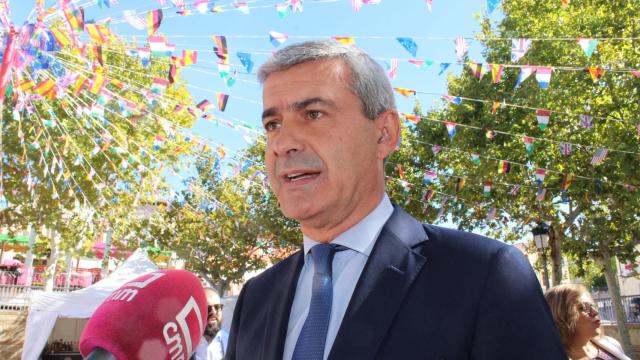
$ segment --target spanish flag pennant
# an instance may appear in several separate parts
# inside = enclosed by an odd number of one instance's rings
[[[354,46],[356,45],[356,42],[354,37],[346,37],[334,36],[333,39],[341,43]]]
[[[67,6],[63,6],[63,13],[71,29],[74,31],[82,32],[84,28],[84,8],[80,7],[76,9],[72,9]]]
[[[90,92],[94,94],[99,94],[105,84],[105,78],[103,74],[98,72],[95,76],[93,80],[92,84],[89,89]]]
[[[562,185],[562,189],[566,191],[574,181],[574,174],[564,174],[563,176]]]
[[[499,83],[503,72],[503,65],[501,64],[489,64],[491,70],[492,76],[492,82],[495,84]]]
[[[496,113],[498,109],[502,106],[502,102],[498,101],[493,101],[492,107],[491,109],[491,113],[494,114]]]
[[[34,81],[29,79],[21,82],[20,81],[19,88],[21,92],[25,92],[31,89],[35,86],[35,83],[33,82]]]
[[[100,45],[110,41],[113,39],[113,35],[106,25],[96,24],[85,24],[85,31],[87,31],[92,41]]]
[[[50,78],[46,78],[46,79],[37,84],[33,89],[33,93],[34,92],[39,95],[43,96],[53,90],[53,89],[55,85],[55,81]]]
[[[67,47],[71,44],[72,40],[71,38],[64,29],[62,29],[55,27],[51,27],[53,28],[50,28],[51,33],[56,41],[62,48],[66,48]]]
[[[185,66],[192,65],[197,63],[197,58],[198,54],[197,50],[183,50],[182,55],[182,65]]]
[[[161,24],[163,18],[163,14],[162,9],[157,9],[155,10],[149,11],[147,14],[147,24],[148,36],[151,36],[155,34]]]
[[[78,95],[80,91],[84,88],[87,83],[88,79],[83,76],[84,75],[79,75],[74,84],[73,89],[73,95],[76,96]]]
[[[220,111],[225,111],[225,110],[229,96],[229,95],[222,93],[216,93],[217,99],[217,104]]]
[[[406,88],[394,87],[393,89],[397,92],[405,97],[409,97],[411,95],[416,95],[416,91],[412,89]]]
[[[405,175],[404,170],[401,164],[397,164],[397,167],[396,165],[399,175],[400,179],[404,179]]]
[[[406,113],[401,113],[401,117],[402,116],[407,120],[411,121],[415,123],[419,123],[421,119],[421,117],[417,115]]]

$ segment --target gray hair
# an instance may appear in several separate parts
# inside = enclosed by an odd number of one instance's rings
[[[355,46],[344,44],[331,40],[314,40],[290,45],[278,51],[261,66],[258,71],[258,80],[263,84],[271,73],[286,70],[303,63],[320,60],[342,59],[350,71],[350,89],[361,101],[363,115],[370,119],[375,119],[386,110],[396,108],[393,92],[389,81],[382,67],[366,53]]]

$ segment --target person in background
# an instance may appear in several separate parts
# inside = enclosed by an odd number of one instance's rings
[[[550,308],[554,321],[559,332],[561,341],[570,360],[583,360],[587,359],[606,360],[631,360],[624,353],[618,341],[613,338],[600,334],[600,324],[599,313],[589,293],[584,286],[575,284],[567,284],[553,287],[546,291],[545,296]]]
[[[203,336],[190,360],[223,360],[228,340],[228,332],[222,328],[222,311],[223,307],[220,296],[213,288],[204,288],[207,301],[207,307],[208,311],[207,322]]]
[[[385,161],[399,146],[401,125],[391,86],[384,70],[374,59],[356,47],[331,40],[322,40],[294,44],[278,51],[261,66],[257,76],[263,85],[262,123],[266,134],[265,163],[270,184],[283,214],[299,222],[303,238],[301,250],[245,283],[236,303],[225,360],[421,359],[528,360],[567,360],[539,283],[527,259],[515,247],[478,235],[421,223],[391,202],[386,192]]]

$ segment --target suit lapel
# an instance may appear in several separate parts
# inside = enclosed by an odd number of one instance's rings
[[[299,251],[293,255],[290,263],[279,272],[274,274],[272,296],[267,303],[265,298],[265,309],[268,309],[267,320],[265,326],[266,331],[265,333],[263,359],[282,359],[287,332],[290,312],[297,285],[299,275],[304,261],[303,252]]]
[[[329,359],[340,358],[352,358],[373,359],[407,292],[416,276],[420,271],[426,260],[423,256],[411,249],[428,238],[421,224],[396,206],[392,215],[383,228],[373,249],[357,284],[332,348]]]

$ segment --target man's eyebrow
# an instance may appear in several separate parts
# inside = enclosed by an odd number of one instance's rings
[[[306,99],[294,103],[289,107],[295,111],[300,111],[311,105],[315,104],[319,104],[324,105],[335,108],[336,104],[331,100],[320,97],[315,97]],[[263,122],[266,118],[277,115],[279,112],[276,107],[270,107],[272,108],[265,109],[262,114],[262,118]]]
[[[335,103],[331,100],[319,97],[312,97],[314,98],[309,98],[301,101],[295,102],[292,107],[295,111],[299,111],[304,109],[309,106],[318,103],[322,105],[326,105],[332,107],[336,107]]]

